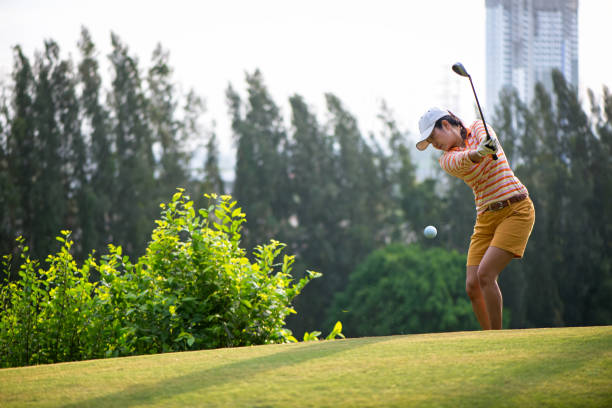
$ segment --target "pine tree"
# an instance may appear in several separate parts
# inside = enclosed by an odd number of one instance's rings
[[[13,78],[14,82],[12,102],[12,116],[10,120],[10,129],[7,142],[9,178],[13,181],[15,188],[15,200],[17,205],[8,207],[12,214],[8,217],[10,224],[9,230],[16,235],[22,235],[27,239],[26,244],[31,245],[31,237],[30,233],[33,229],[33,214],[35,208],[33,198],[33,187],[39,172],[38,167],[39,163],[36,156],[35,132],[33,114],[34,76],[29,60],[23,53],[20,47],[16,46],[14,50],[14,61]]]
[[[381,175],[384,185],[383,197],[387,197],[383,201],[387,203],[385,211],[386,215],[383,225],[390,229],[389,236],[391,242],[412,242],[423,235],[415,233],[422,228],[423,220],[436,218],[429,217],[425,214],[426,210],[434,208],[438,200],[425,201],[427,196],[419,193],[419,185],[416,179],[416,168],[412,159],[408,133],[400,130],[394,117],[387,105],[383,102],[378,118],[383,124],[381,136],[388,144],[387,153],[379,149],[378,158]]]
[[[542,84],[538,84],[535,89],[535,95],[532,108],[527,109],[515,98],[517,118],[521,131],[515,137],[521,140],[518,144],[519,165],[515,167],[515,174],[528,189],[536,211],[536,221],[522,261],[511,264],[507,276],[515,272],[525,280],[522,288],[518,282],[514,282],[517,294],[513,299],[508,295],[509,308],[513,311],[513,327],[525,327],[558,326],[564,324],[563,311],[564,305],[559,289],[559,274],[566,266],[563,259],[564,238],[560,220],[565,217],[563,192],[566,188],[567,178],[567,167],[562,158],[562,142],[559,137],[558,123],[551,97]]]
[[[4,84],[0,84],[0,208],[4,209],[0,213],[0,254],[9,254],[13,252],[13,244],[16,237],[15,222],[13,218],[16,213],[19,202],[18,191],[10,172],[11,146],[9,145],[10,137],[10,123],[11,119],[9,109],[9,90]],[[5,279],[0,271],[0,280]]]
[[[523,120],[526,115],[525,111],[526,107],[521,100],[515,88],[503,88],[500,92],[499,100],[500,102],[496,107],[495,114],[491,122],[502,145],[506,157],[510,164],[519,165],[522,157],[520,153],[523,133],[525,129],[525,124]]]
[[[226,91],[226,96],[229,112],[231,119],[231,126],[236,147],[235,177],[233,187],[233,195],[241,205],[246,206],[248,199],[254,201],[257,196],[257,173],[256,175],[257,162],[255,152],[255,138],[247,134],[248,128],[244,118],[244,112],[245,108],[240,96],[230,83]],[[243,237],[248,235],[248,224],[243,227]]]
[[[111,34],[111,40],[113,49],[110,58],[114,72],[109,100],[111,111],[112,129],[116,145],[117,163],[117,194],[113,203],[115,214],[111,227],[113,244],[122,246],[128,255],[139,256],[144,252],[149,234],[153,227],[153,220],[158,210],[154,177],[154,161],[152,147],[153,143],[149,126],[147,111],[147,103],[143,92],[137,60],[129,56],[127,47],[121,41],[117,35]]]
[[[289,170],[291,184],[290,193],[292,200],[290,207],[290,222],[287,229],[292,253],[296,253],[295,279],[301,278],[306,268],[318,271],[334,271],[335,254],[336,249],[331,234],[335,220],[330,209],[338,192],[338,187],[333,175],[334,157],[332,141],[326,134],[301,96],[295,95],[290,100],[292,115],[291,121],[292,129],[289,147]],[[326,305],[320,290],[325,290],[326,284],[322,283],[311,289],[317,282],[313,281],[296,300],[296,309],[299,313],[288,320],[288,325],[299,338],[304,332],[320,325]]]
[[[612,323],[612,309],[609,301],[612,296],[612,253],[606,243],[612,242],[612,200],[608,199],[612,194],[612,178],[608,176],[612,171],[612,95],[609,89],[604,86],[602,96],[602,107],[595,100],[593,92],[589,91],[592,108],[591,115],[597,137],[593,146],[590,172],[593,178],[593,198],[589,204],[590,220],[590,234],[595,237],[596,241],[601,248],[598,252],[601,259],[596,259],[598,270],[598,275],[594,286],[589,298],[589,324],[604,325]]]
[[[291,215],[295,217],[292,222],[296,231],[293,252],[304,259],[313,269],[332,261],[330,254],[331,249],[326,241],[328,223],[332,222],[328,209],[330,201],[336,193],[337,188],[331,175],[333,170],[333,150],[330,139],[326,136],[316,117],[310,110],[301,96],[297,95],[290,98],[290,103],[292,111],[292,135],[289,147],[290,164],[289,169],[291,184],[290,193],[292,197]]]
[[[600,147],[591,130],[591,126],[578,98],[577,91],[568,84],[561,73],[555,70],[553,76],[557,115],[557,123],[559,123],[561,142],[565,153],[560,157],[567,165],[567,181],[565,190],[560,195],[565,202],[562,206],[565,212],[562,232],[565,238],[563,244],[565,271],[560,282],[561,296],[565,299],[564,320],[569,324],[591,323],[590,304],[592,295],[596,290],[601,274],[602,251],[597,249],[602,247],[601,238],[596,234],[584,233],[586,225],[596,225],[600,220],[592,218],[593,208],[601,198],[595,195],[595,178],[599,176],[591,172],[594,154]]]
[[[180,124],[176,117],[176,112],[178,103],[175,94],[175,87],[171,81],[172,70],[169,65],[169,52],[164,50],[159,43],[153,53],[152,66],[149,70],[147,79],[148,87],[148,98],[149,113],[153,135],[153,140],[161,146],[158,170],[159,197],[158,201],[168,200],[178,187],[185,188],[188,180],[188,165],[191,159],[190,155],[184,150],[186,133],[179,132]]]
[[[181,119],[178,128],[178,138],[181,142],[183,151],[195,146],[202,148],[201,140],[206,133],[201,124],[201,117],[205,113],[206,109],[204,101],[192,88],[183,99],[179,115]],[[206,181],[205,169],[201,168],[192,169],[189,163],[185,163],[186,176],[189,187],[189,191],[193,192],[192,196],[197,206],[208,206],[209,202],[202,194],[210,193],[204,185]],[[192,162],[194,157],[199,156],[199,153],[194,153],[189,155],[189,160]]]
[[[208,193],[225,194],[225,186],[221,174],[219,166],[219,151],[216,136],[217,135],[213,132],[210,136],[206,146],[206,157],[204,165],[204,179],[202,187],[203,192]]]
[[[338,223],[336,227],[341,236],[345,234],[345,238],[340,240],[339,244],[348,247],[340,251],[340,262],[350,270],[360,260],[354,258],[369,253],[376,246],[375,233],[379,226],[377,211],[380,198],[381,185],[373,151],[364,140],[355,118],[335,95],[325,94],[330,120],[327,126],[332,133],[336,147],[334,169],[339,190],[333,206],[335,216]],[[345,280],[341,277],[340,282]]]
[[[282,240],[283,237],[279,235],[287,221],[290,198],[288,194],[287,153],[287,139],[279,109],[270,96],[263,82],[263,77],[258,69],[251,75],[247,74],[246,79],[248,87],[248,102],[244,116],[242,111],[243,107],[239,96],[230,86],[226,92],[232,118],[232,128],[237,142],[237,154],[234,196],[249,216],[244,229],[244,244],[249,252],[258,244],[273,238]]]
[[[54,231],[50,238],[56,237],[60,230],[65,228],[73,231],[73,237],[75,241],[75,255],[78,260],[83,260],[91,249],[90,237],[92,232],[91,213],[91,193],[88,176],[88,155],[86,142],[81,131],[81,122],[79,102],[76,93],[76,78],[72,60],[63,60],[58,63],[51,76],[53,105],[56,111],[56,123],[61,142],[60,152],[63,183],[64,199],[67,206],[64,219],[59,225],[60,229]],[[46,248],[47,254],[53,252],[54,246]],[[51,242],[55,246],[55,238]]]
[[[59,47],[54,41],[46,41],[44,53],[37,55],[35,66],[36,73],[35,96],[33,104],[33,113],[35,157],[37,163],[38,171],[35,175],[32,191],[32,229],[25,234],[31,237],[31,252],[35,259],[45,259],[51,248],[55,246],[55,237],[59,231],[66,227],[68,208],[67,198],[68,179],[66,165],[68,146],[67,140],[63,138],[61,126],[59,122],[60,109],[55,93],[61,85],[57,83],[58,78],[54,76],[60,68]]]
[[[333,294],[347,284],[349,275],[357,264],[369,253],[380,244],[378,233],[381,227],[380,208],[381,193],[383,186],[375,161],[375,155],[371,148],[365,143],[354,116],[346,110],[339,98],[331,94],[326,94],[327,107],[330,118],[326,128],[329,134],[332,159],[329,168],[325,168],[327,180],[325,211],[327,222],[323,231],[327,261],[320,267],[324,277],[303,292],[300,301],[309,305],[309,311],[304,326],[319,327],[326,321],[326,312]]]
[[[78,45],[81,53],[81,60],[78,67],[79,81],[81,88],[79,104],[81,109],[84,137],[87,142],[88,182],[82,192],[83,196],[80,200],[80,223],[83,230],[83,247],[85,251],[95,250],[99,253],[104,253],[105,248],[111,241],[111,227],[112,203],[115,196],[116,176],[115,156],[113,151],[114,141],[110,132],[108,112],[103,106],[101,102],[102,82],[99,73],[99,65],[96,59],[96,49],[88,30],[83,27]]]

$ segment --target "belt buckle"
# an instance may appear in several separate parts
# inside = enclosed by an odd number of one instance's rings
[[[502,209],[505,207],[503,201],[499,201],[501,202],[497,202],[490,204],[489,209],[492,211],[497,211]]]

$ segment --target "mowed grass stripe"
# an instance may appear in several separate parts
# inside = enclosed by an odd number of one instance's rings
[[[0,406],[82,407],[195,406],[228,407],[320,407],[417,406],[480,407],[501,406],[612,407],[612,327],[595,327],[515,330],[495,332],[467,332],[364,338],[298,344],[274,345],[133,357],[0,370]]]

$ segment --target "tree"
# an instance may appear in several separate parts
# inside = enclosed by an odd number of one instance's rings
[[[76,86],[77,80],[71,60],[63,60],[58,63],[51,76],[52,94],[54,108],[56,112],[56,124],[60,138],[60,161],[64,198],[66,207],[64,219],[59,222],[55,231],[50,231],[50,238],[63,228],[68,228],[74,231],[75,238],[79,240],[80,244],[75,250],[76,259],[84,260],[91,249],[93,243],[90,238],[93,233],[92,192],[89,183],[88,167],[89,168],[88,148],[81,129],[81,119],[79,102],[77,96]],[[45,247],[48,252],[56,241],[50,239]]]
[[[11,146],[9,145],[10,137],[10,123],[11,119],[9,109],[9,102],[8,89],[4,84],[0,84],[0,208],[4,209],[0,213],[0,253],[8,254],[13,252],[13,247],[12,243],[15,237],[15,220],[11,217],[14,217],[17,210],[19,199],[17,195],[18,191],[10,172],[11,168]],[[4,278],[0,273],[0,279]]]
[[[206,157],[204,165],[204,177],[202,189],[206,193],[225,194],[225,186],[221,174],[219,166],[219,152],[216,134],[213,132],[210,136],[206,146]]]
[[[589,206],[591,216],[590,233],[594,236],[594,240],[600,247],[605,248],[606,243],[612,242],[612,200],[600,198],[612,197],[612,179],[606,175],[612,174],[612,95],[608,87],[603,87],[602,100],[602,108],[595,100],[594,93],[590,92],[592,122],[595,129],[596,137],[592,152],[592,159],[589,167],[593,178],[593,196]],[[597,279],[589,297],[589,319],[592,324],[603,325],[612,323],[612,311],[609,305],[609,300],[612,296],[612,255],[608,245],[607,250],[599,250],[599,259],[595,259],[598,270]]]
[[[602,197],[595,195],[595,179],[601,176],[592,172],[595,154],[604,164],[607,158],[600,155],[601,143],[594,135],[586,114],[582,109],[576,90],[569,85],[559,71],[555,70],[552,75],[555,95],[557,118],[564,152],[562,157],[567,167],[567,183],[563,194],[564,202],[562,206],[566,212],[565,220],[561,224],[565,239],[563,249],[565,265],[560,281],[561,296],[566,300],[564,311],[564,319],[567,324],[591,324],[592,295],[601,287],[601,277],[610,274],[604,270],[609,268],[609,260],[608,251],[598,250],[606,245],[599,234],[584,234],[585,225],[595,225],[602,221],[593,217],[594,211]]]
[[[387,143],[386,149],[375,143],[375,156],[381,180],[381,196],[387,198],[381,201],[382,218],[380,231],[385,242],[403,242],[414,241],[418,235],[413,232],[420,228],[423,218],[414,210],[423,197],[417,194],[416,167],[412,161],[408,133],[400,130],[392,112],[384,101],[378,118],[382,123],[382,130],[379,137]]]
[[[196,150],[191,146],[195,145],[198,148],[202,146],[201,140],[203,139],[206,132],[202,127],[200,121],[202,116],[206,110],[204,99],[191,89],[182,101],[179,124],[177,129],[178,133],[178,139],[181,143],[180,149],[183,151],[191,149]],[[192,169],[187,162],[185,166],[187,181],[193,191],[197,193],[196,203],[202,206],[206,204],[203,194],[210,193],[203,186],[205,176],[203,168]],[[199,157],[198,153],[189,154],[190,161],[194,157]],[[206,152],[207,156],[210,153]],[[197,141],[197,143],[192,142]]]
[[[554,94],[550,96],[541,84],[536,85],[533,105],[528,110],[516,97],[500,99],[507,104],[501,111],[504,115],[501,120],[513,141],[516,166],[515,173],[528,188],[536,209],[536,221],[523,262],[513,262],[499,280],[504,289],[505,301],[512,307],[512,327],[590,324],[605,324],[611,317],[609,306],[603,300],[612,294],[609,253],[606,247],[606,232],[609,225],[606,200],[601,200],[610,190],[610,182],[599,174],[606,174],[610,162],[605,145],[606,120],[592,98],[592,123],[583,111],[575,89],[571,88],[559,72],[553,71]],[[513,290],[508,293],[504,288],[508,283]],[[583,234],[586,225],[593,233]]]
[[[455,251],[448,251],[438,248],[425,249],[417,244],[407,246],[402,244],[393,244],[372,252],[353,272],[346,287],[334,296],[328,317],[328,323],[335,319],[343,322],[345,334],[349,336],[384,335],[478,329],[478,325],[465,292],[464,272],[465,264],[465,256]]]
[[[302,213],[306,211],[322,215],[319,222],[326,220],[318,235],[311,235],[309,244],[322,253],[313,260],[305,259],[316,265],[316,261],[322,262],[321,270],[326,278],[312,284],[304,293],[300,302],[309,308],[303,318],[303,327],[322,326],[333,294],[345,287],[352,270],[366,255],[385,241],[382,222],[385,215],[384,187],[374,151],[364,140],[354,116],[346,110],[339,98],[327,93],[326,98],[329,120],[323,129],[328,135],[323,138],[324,142],[318,142],[316,120],[305,111],[298,100],[294,100],[294,123],[302,122],[295,135],[296,140],[314,137],[314,141],[303,141],[293,152],[306,148],[301,160],[306,161],[314,146],[320,145],[320,159],[311,159],[315,166],[321,168],[321,180],[317,180],[317,175],[292,175],[305,182],[321,182],[301,186],[302,192],[295,196],[301,204],[303,197],[317,197],[311,202],[303,201]],[[315,237],[323,242],[317,243],[311,240]],[[300,224],[309,220],[298,218]],[[314,192],[320,185],[323,191]],[[320,197],[326,200],[319,204]],[[316,204],[322,205],[315,209]],[[313,191],[305,193],[309,189]]]
[[[246,74],[248,97],[248,103],[243,107],[240,97],[230,85],[226,93],[232,121],[232,129],[236,140],[237,150],[235,181],[233,193],[239,203],[252,215],[245,227],[245,247],[251,249],[256,241],[268,239],[279,234],[287,223],[289,203],[288,190],[287,155],[287,138],[279,109],[272,99],[265,85],[260,71],[256,70],[252,75]]]
[[[330,290],[337,290],[345,285],[348,274],[363,257],[377,247],[378,242],[376,233],[380,226],[380,221],[378,217],[379,202],[382,196],[382,187],[373,151],[364,140],[354,116],[345,109],[340,99],[331,94],[327,94],[326,99],[330,120],[327,126],[333,134],[334,145],[336,149],[333,172],[338,188],[337,195],[330,204],[330,210],[334,217],[335,223],[331,239],[336,249],[334,275],[329,277]]]
[[[562,157],[562,148],[551,98],[544,87],[540,84],[535,87],[535,96],[530,110],[523,104],[515,92],[502,100],[502,106],[507,115],[500,123],[506,124],[501,126],[504,148],[507,141],[511,141],[515,174],[528,189],[536,210],[536,221],[522,261],[512,262],[500,278],[500,285],[504,293],[504,302],[512,311],[512,327],[537,327],[563,324],[563,303],[559,291],[559,271],[564,268],[562,244],[563,238],[559,220],[565,216],[561,199],[567,179],[567,169]]]
[[[23,53],[20,47],[16,46],[14,50],[14,61],[13,77],[14,83],[12,101],[12,116],[10,120],[10,129],[7,142],[8,176],[15,188],[13,204],[7,208],[9,216],[9,234],[20,235],[27,235],[33,228],[34,209],[33,192],[34,183],[39,172],[38,168],[39,164],[36,155],[35,134],[33,112],[34,77],[29,60]],[[30,239],[27,244],[31,244]]]
[[[289,100],[291,108],[291,127],[289,148],[289,161],[290,189],[288,193],[292,198],[290,206],[291,221],[287,227],[287,236],[298,265],[309,265],[316,270],[326,269],[329,274],[337,273],[333,270],[336,254],[336,250],[333,239],[333,227],[336,222],[331,208],[339,192],[334,175],[334,156],[331,136],[327,136],[302,97],[294,94]],[[296,302],[296,309],[300,312],[288,320],[288,324],[299,338],[308,330],[321,321],[326,304],[328,293],[325,289],[327,282],[317,285],[315,281]],[[297,272],[305,268],[298,267]]]
[[[152,66],[149,70],[147,79],[148,87],[148,103],[152,134],[152,139],[161,146],[158,170],[159,174],[157,178],[159,186],[158,200],[164,199],[172,194],[179,187],[185,187],[188,180],[188,165],[192,157],[185,149],[186,138],[187,134],[179,131],[180,123],[176,117],[176,112],[178,103],[175,94],[175,87],[171,81],[172,70],[169,65],[169,52],[164,50],[159,43],[153,53]]]
[[[129,56],[127,47],[123,44],[117,35],[111,34],[111,40],[113,49],[110,58],[114,72],[111,91],[109,95],[112,129],[116,143],[117,165],[117,183],[113,206],[115,214],[112,224],[113,242],[123,247],[126,253],[131,255],[142,254],[146,246],[148,233],[151,229],[153,217],[157,206],[155,190],[154,169],[155,165],[152,148],[153,144],[149,123],[147,104],[143,91],[137,60]]]
[[[67,200],[68,192],[67,160],[68,142],[64,136],[60,117],[61,113],[59,103],[62,86],[60,77],[64,68],[60,66],[59,53],[59,47],[54,41],[46,41],[44,53],[36,57],[35,70],[36,74],[35,93],[32,108],[32,115],[34,130],[34,157],[38,167],[31,192],[32,210],[31,216],[32,222],[31,229],[24,231],[31,243],[33,257],[41,258],[46,255],[46,251],[55,241],[54,236],[67,222],[68,208]]]
[[[81,89],[79,97],[79,103],[81,110],[82,131],[87,148],[87,182],[82,191],[80,218],[80,222],[83,233],[82,247],[85,253],[91,250],[101,253],[111,241],[111,219],[113,211],[112,204],[115,196],[116,176],[116,166],[115,155],[113,151],[114,142],[109,124],[109,114],[101,102],[102,81],[99,72],[99,65],[96,59],[96,49],[88,30],[83,27],[78,45],[81,53],[81,60],[78,66],[78,79]]]

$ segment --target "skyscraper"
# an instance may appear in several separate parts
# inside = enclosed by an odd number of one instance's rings
[[[550,92],[552,88],[551,71],[555,68],[561,71],[567,81],[578,88],[578,0],[486,0],[486,40],[487,110],[492,114],[498,101],[500,90],[508,86],[516,88],[522,100],[527,102],[532,99],[536,82],[542,82]]]

